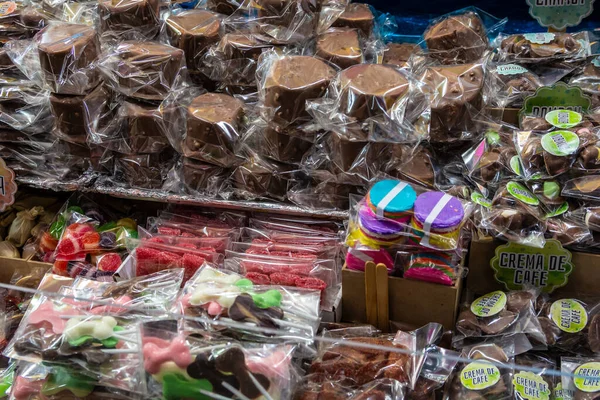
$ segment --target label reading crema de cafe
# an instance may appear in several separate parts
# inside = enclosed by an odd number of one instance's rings
[[[470,390],[482,390],[491,387],[500,381],[500,372],[496,366],[482,362],[472,362],[463,369],[460,376],[461,384],[466,388]]]
[[[580,365],[574,372],[575,377],[573,382],[576,388],[583,392],[590,393],[600,392],[600,362],[591,362]]]

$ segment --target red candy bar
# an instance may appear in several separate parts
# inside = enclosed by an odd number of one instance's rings
[[[308,277],[304,277],[306,278],[301,278],[297,279],[296,284],[297,287],[309,289],[313,289],[322,291],[326,289],[327,285],[323,280],[316,278]]]
[[[163,235],[172,236],[181,236],[181,230],[173,228],[165,227],[158,227],[158,233]]]
[[[298,275],[285,273],[274,273],[270,275],[270,278],[273,284],[276,284],[284,286],[296,286],[296,282],[302,278]]]
[[[253,284],[260,285],[267,285],[271,284],[271,281],[268,275],[263,274],[255,272],[248,272],[245,277],[250,280]]]

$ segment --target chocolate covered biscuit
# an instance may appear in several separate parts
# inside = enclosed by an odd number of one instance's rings
[[[407,93],[409,86],[408,82],[402,74],[392,67],[378,64],[361,64],[348,68],[340,73],[339,81],[341,90],[340,108],[343,113],[353,118],[361,120],[389,111],[397,100]]]
[[[464,14],[447,17],[430,28],[425,33],[425,41],[429,50],[429,54],[443,63],[448,64],[471,63],[481,58],[488,45],[488,41],[483,24],[479,16],[472,12],[469,12]]]
[[[307,56],[286,56],[275,61],[268,72],[264,85],[264,106],[274,109],[276,119],[289,123],[293,122],[299,118],[308,116],[305,107],[306,100],[318,98],[324,94],[335,73],[331,67],[316,58]]]
[[[362,60],[362,52],[357,31],[348,29],[338,29],[329,31],[320,35],[317,39],[315,55],[333,63],[343,69],[347,68],[353,65],[360,64]]]
[[[207,11],[199,10],[185,10],[185,11],[170,15],[166,20],[166,27],[170,42],[172,46],[182,49],[185,53],[186,63],[189,70],[198,70],[202,65],[201,59],[209,47],[218,42],[221,34],[221,22],[218,15]]]
[[[562,58],[574,57],[582,50],[582,45],[573,35],[566,33],[544,33],[540,34],[518,34],[509,36],[501,42],[500,48],[505,54],[505,59],[521,59],[525,60],[538,58],[550,60],[557,57]]]

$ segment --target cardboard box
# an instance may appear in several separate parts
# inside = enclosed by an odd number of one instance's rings
[[[495,248],[506,243],[494,240],[484,241],[480,241],[472,240],[470,249],[468,264],[469,272],[466,279],[466,285],[467,289],[475,294],[485,294],[497,290],[505,290],[504,285],[496,281],[493,270],[490,265],[491,260],[495,257]],[[569,276],[567,284],[564,286],[556,289],[553,293],[558,295],[591,294],[597,295],[600,284],[600,274],[598,269],[600,265],[600,255],[570,251],[572,255],[571,262],[573,265],[573,270]]]
[[[12,258],[0,257],[0,283],[4,283],[9,284],[15,272],[19,272],[21,275],[25,276],[34,272],[36,276],[40,277],[52,268],[52,264],[28,260]]]
[[[376,326],[383,331],[388,331],[390,321],[398,322],[406,326],[419,327],[431,322],[438,322],[448,329],[453,328],[457,317],[458,308],[461,296],[462,280],[457,280],[454,286],[446,286],[420,281],[388,276],[385,267],[374,272],[369,270],[368,265],[366,271],[361,272],[343,269],[342,274],[343,289],[342,298],[342,320],[346,322],[353,322],[368,323]]]

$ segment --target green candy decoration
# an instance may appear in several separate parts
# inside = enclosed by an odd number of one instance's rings
[[[12,370],[4,376],[0,382],[0,398],[4,398],[4,397],[8,396],[8,392],[12,385],[14,377],[14,370]]]
[[[61,214],[56,221],[52,223],[49,232],[52,237],[58,240],[59,240],[66,226],[66,221],[65,217]]]
[[[560,194],[561,190],[560,191],[560,187],[557,182],[552,181],[548,181],[543,183],[543,191],[544,197],[548,198],[549,199],[553,199],[557,198]]]
[[[195,380],[189,380],[178,374],[168,374],[163,376],[163,395],[166,400],[179,400],[189,398],[189,399],[210,400],[211,398],[202,394],[200,390],[208,392],[213,392],[213,385],[207,379]]]
[[[490,130],[486,132],[485,137],[487,141],[488,144],[494,146],[499,144],[500,142],[500,136],[497,131]]]
[[[111,221],[100,226],[97,230],[97,231],[101,233],[104,232],[117,228],[117,223],[113,221]]]
[[[264,309],[272,307],[278,307],[281,305],[283,297],[280,291],[273,289],[261,294],[251,294],[253,300],[257,307]]]
[[[85,397],[92,393],[95,387],[95,381],[91,378],[60,366],[53,366],[52,371],[49,375],[47,380],[43,385],[41,391],[43,395],[50,396],[55,395],[63,391],[68,390],[74,395],[81,398]]]
[[[241,289],[242,290],[248,290],[252,288],[253,286],[253,282],[248,279],[244,279],[246,278],[236,281],[234,285]]]
[[[78,347],[83,345],[89,342],[95,342],[93,341],[99,342],[106,348],[115,348],[119,341],[119,339],[112,337],[106,338],[108,339],[99,340],[89,335],[85,335],[73,340],[68,340],[69,345],[73,347]],[[119,332],[125,329],[119,326],[113,328],[113,332]]]

